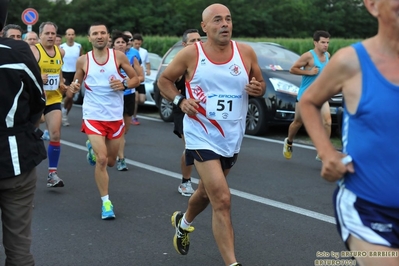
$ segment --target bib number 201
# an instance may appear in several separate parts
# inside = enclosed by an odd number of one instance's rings
[[[48,79],[47,81],[44,85],[44,89],[47,90],[57,90],[59,86],[59,75],[48,75]]]
[[[58,80],[56,79],[50,79],[43,85],[55,86],[53,85],[57,86],[58,84]]]

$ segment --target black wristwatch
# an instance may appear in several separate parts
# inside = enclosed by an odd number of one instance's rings
[[[123,86],[124,86],[124,90],[128,89],[128,82],[125,78],[122,82]]]
[[[181,103],[185,98],[183,95],[179,94],[180,95],[176,95],[173,101],[173,104],[178,107],[179,107]]]

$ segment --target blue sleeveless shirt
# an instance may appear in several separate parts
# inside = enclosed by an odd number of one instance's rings
[[[136,49],[132,48],[131,48],[125,53],[129,61],[132,66],[134,65],[134,58],[137,58],[137,61],[138,59],[140,66],[142,62],[138,51]],[[134,93],[132,89],[128,89],[124,91],[124,95],[129,95]],[[123,69],[121,69],[121,73],[125,76],[127,76]]]
[[[345,106],[344,112],[343,135],[343,152],[349,154],[353,159],[355,174],[347,173],[344,178],[340,183],[359,197],[370,202],[387,207],[399,208],[399,154],[396,144],[398,138],[399,126],[399,86],[391,83],[376,68],[362,43],[352,45],[356,51],[360,64],[362,76],[362,91],[358,107],[355,114],[348,113]]]
[[[298,92],[297,99],[299,101],[304,92],[314,81],[319,75],[322,71],[325,66],[328,62],[329,61],[328,54],[329,53],[325,52],[325,56],[326,60],[324,63],[321,62],[318,57],[314,50],[312,50],[308,51],[312,54],[314,61],[314,67],[318,67],[319,69],[319,71],[317,75],[303,75],[302,77],[302,81]]]

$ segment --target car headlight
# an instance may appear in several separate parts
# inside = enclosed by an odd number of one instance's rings
[[[291,83],[277,78],[271,78],[269,79],[273,86],[275,91],[279,91],[280,92],[289,94],[293,95],[297,95],[299,90],[299,88]]]

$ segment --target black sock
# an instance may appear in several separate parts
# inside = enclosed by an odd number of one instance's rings
[[[293,143],[291,140],[290,142],[287,138],[287,143],[290,145],[294,144]]]
[[[182,179],[182,183],[188,183],[186,182],[191,181],[191,178],[187,179],[186,180],[183,176]]]

